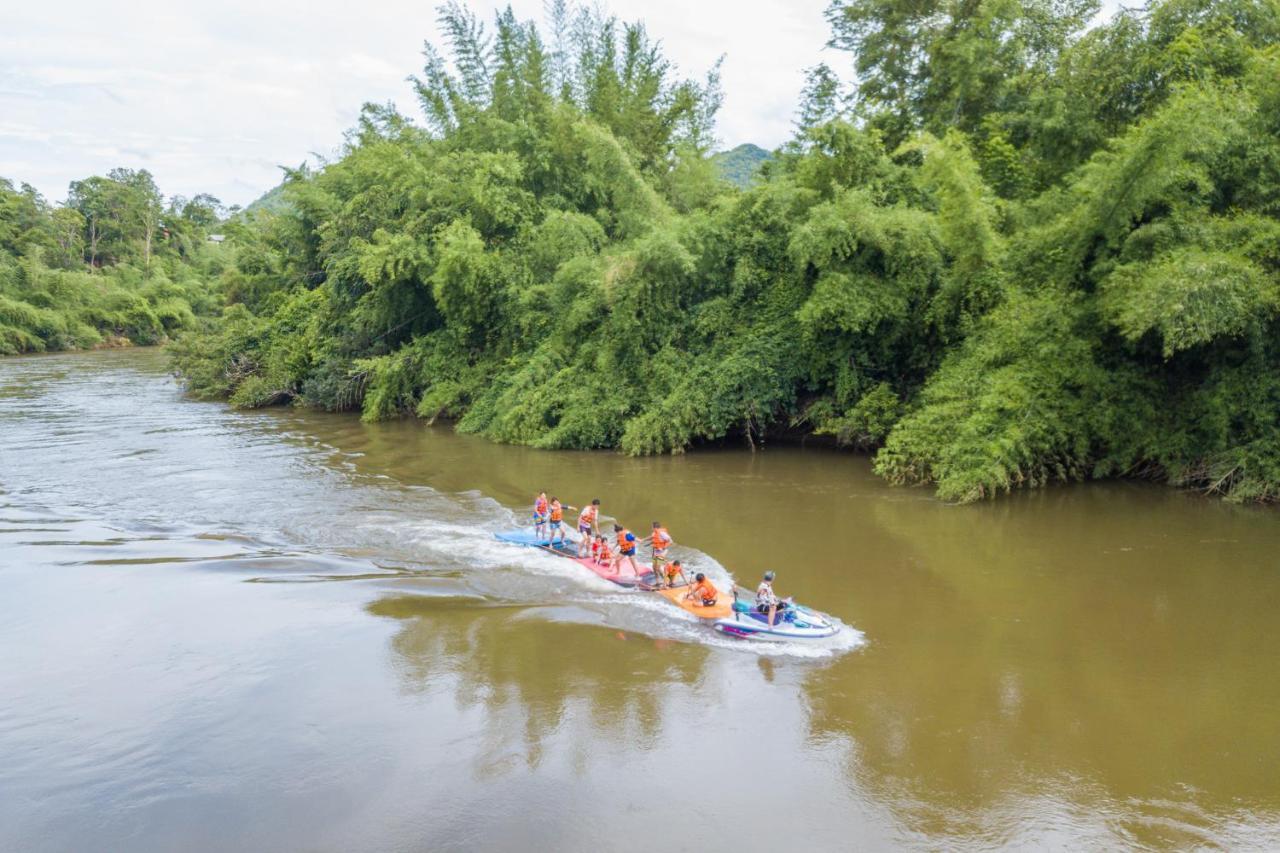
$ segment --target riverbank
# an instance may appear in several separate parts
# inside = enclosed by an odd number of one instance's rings
[[[1006,500],[1024,487],[1063,486],[1073,482],[1162,484],[1179,492],[1225,500],[1230,503],[1249,503],[1270,506],[1280,500],[1280,495],[1265,489],[1252,494],[1226,487],[1235,481],[1231,469],[1206,459],[1197,466],[1174,474],[1155,464],[1135,464],[1122,471],[1106,469],[1101,463],[1081,467],[1074,475],[1033,483],[1010,483],[1008,489],[993,489],[971,496],[973,500]],[[893,477],[876,464],[881,449],[863,433],[832,428],[817,429],[794,422],[778,422],[754,432],[745,428],[727,428],[717,437],[695,440],[669,455],[679,456],[703,451],[740,449],[755,452],[774,447],[824,450],[864,458],[886,481],[910,490],[928,486],[917,479]],[[627,451],[621,444],[581,448],[548,445],[540,439],[517,441],[478,427],[465,412],[454,415],[435,413],[426,418],[407,406],[397,414],[371,419],[380,422],[409,424],[425,429],[443,429],[477,435],[489,442],[548,450]],[[254,386],[248,398],[225,394],[206,377],[197,383],[203,399],[227,400],[245,411],[262,410],[283,405],[318,412],[327,408],[296,393],[267,384]],[[361,409],[362,395],[367,391],[359,377],[348,380],[353,388],[338,412],[354,417]],[[179,376],[196,361],[209,362],[210,353],[184,349],[173,362]],[[1107,472],[1102,476],[1094,476],[1095,469]],[[967,499],[948,503],[968,503]],[[228,351],[221,354],[232,359]]]

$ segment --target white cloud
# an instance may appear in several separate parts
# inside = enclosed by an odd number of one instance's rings
[[[353,53],[342,58],[339,63],[340,69],[348,73],[354,74],[376,80],[385,80],[391,78],[401,78],[405,76],[403,70],[398,70],[384,60],[361,53]]]
[[[280,180],[279,164],[298,165],[313,152],[334,153],[364,102],[393,102],[412,116],[418,111],[406,77],[420,70],[422,41],[437,38],[433,0],[373,0],[360,6],[341,0],[245,0],[106,3],[96,0],[65,0],[57,5],[7,3],[0,41],[0,175],[33,184],[50,198],[63,199],[70,181],[119,166],[149,168],[166,193],[189,195],[208,190],[229,203],[246,203]],[[823,50],[829,31],[822,14],[829,0],[703,0],[606,0],[607,7],[622,20],[642,19],[683,75],[700,76],[722,55],[725,98],[717,133],[728,147],[748,140],[771,148],[787,139],[804,69],[825,59],[840,72],[849,68],[849,57]],[[518,17],[542,20],[543,0],[516,0],[512,4]],[[478,15],[489,21],[499,3],[472,0]]]
[[[40,130],[30,125],[7,122],[0,122],[0,138],[7,138],[30,142],[46,142],[52,137],[48,132]]]
[[[52,199],[64,198],[69,181],[120,166],[149,168],[167,193],[188,195],[207,190],[231,203],[246,203],[281,179],[278,164],[298,165],[313,152],[333,154],[365,101],[392,101],[413,116],[418,112],[406,77],[420,70],[422,41],[438,37],[432,1],[386,0],[359,6],[337,0],[109,3],[65,0],[54,14],[42,4],[8,4],[0,46],[0,157],[4,177],[31,183]],[[771,147],[786,139],[803,68],[818,62],[828,31],[822,16],[827,0],[690,3],[686,0],[617,0],[608,7],[623,20],[642,19],[683,74],[700,76],[724,53],[725,100],[718,131],[727,146],[748,140]],[[517,16],[542,21],[543,0],[513,2]],[[489,21],[498,3],[473,2],[478,15]]]

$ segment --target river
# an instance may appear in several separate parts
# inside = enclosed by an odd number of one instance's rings
[[[184,397],[160,351],[140,350],[0,359],[0,850],[696,850],[1280,847],[1280,516],[1276,510],[1234,506],[1165,488],[1124,482],[1058,487],[965,508],[942,504],[924,490],[887,487],[861,457],[819,449],[714,450],[651,459],[501,446],[411,421],[366,425],[354,417],[288,409],[244,413]],[[778,570],[778,590],[834,614],[848,627],[825,646],[751,644],[717,636],[661,601],[613,588],[558,557],[497,543],[491,533],[522,523],[539,487],[578,505],[594,496],[637,531],[660,518],[693,566],[752,586],[765,568]]]

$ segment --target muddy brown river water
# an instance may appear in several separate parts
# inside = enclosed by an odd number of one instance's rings
[[[967,508],[941,504],[923,490],[891,488],[873,476],[865,458],[819,449],[712,450],[654,459],[505,447],[411,421],[368,425],[351,416],[289,410],[242,412],[184,397],[161,352],[142,350],[0,359],[0,850],[826,850],[1043,848],[1280,849],[1280,510],[1233,506],[1159,487],[1122,483],[1060,487]],[[543,486],[576,505],[599,495],[605,512],[642,531],[657,517],[673,532],[679,557],[721,579],[752,585],[765,568],[778,570],[778,590],[832,613],[847,626],[835,640],[816,646],[743,643],[718,636],[664,603],[614,588],[554,556],[500,544],[491,534],[523,523],[532,494]]]

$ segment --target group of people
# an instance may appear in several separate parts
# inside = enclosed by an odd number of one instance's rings
[[[650,535],[641,539],[620,523],[614,522],[612,542],[600,529],[600,499],[596,498],[579,510],[542,491],[536,496],[533,507],[533,520],[536,536],[540,541],[544,539],[553,547],[566,547],[570,542],[564,519],[564,511],[578,511],[577,526],[577,557],[590,559],[598,565],[608,565],[612,574],[620,574],[624,563],[628,566],[632,575],[638,579],[640,575],[635,559],[639,546],[650,546],[653,583],[658,588],[675,588],[679,578],[690,587],[685,596],[696,605],[715,606],[720,592],[702,572],[696,573],[692,581],[686,576],[680,560],[668,561],[667,554],[674,541],[668,530],[658,521],[653,521]],[[773,626],[777,614],[786,607],[786,602],[778,598],[772,588],[775,572],[767,571],[756,592],[756,606],[760,613],[767,614],[769,627]]]
[[[650,535],[641,539],[621,524],[614,523],[612,540],[600,531],[600,499],[596,498],[581,509],[563,503],[555,496],[548,498],[545,490],[535,498],[533,510],[535,533],[540,540],[545,538],[552,547],[569,545],[570,540],[564,520],[564,511],[578,511],[577,529],[579,536],[577,543],[577,557],[590,558],[598,564],[611,566],[612,572],[618,574],[625,562],[633,576],[640,576],[635,560],[640,545],[647,545],[651,548],[652,570],[658,586],[675,584],[676,578],[683,576],[683,568],[679,560],[667,562],[667,552],[674,542],[668,530],[657,521],[653,521]]]

